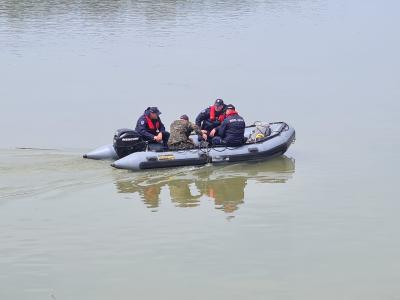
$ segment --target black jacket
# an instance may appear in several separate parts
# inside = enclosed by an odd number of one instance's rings
[[[231,115],[225,118],[221,125],[217,129],[218,136],[220,136],[226,144],[231,145],[240,145],[244,143],[245,122],[243,118],[237,114]]]
[[[135,130],[136,131],[144,138],[149,140],[153,140],[155,135],[156,135],[160,132],[165,132],[165,127],[160,118],[156,120],[151,120],[154,126],[154,129],[149,128],[148,123],[146,117],[147,116],[149,117],[150,112],[147,109],[142,116],[138,119]],[[156,125],[157,121],[158,121],[160,125],[158,130],[156,129]]]
[[[200,112],[195,121],[195,124],[200,128],[205,130],[210,131],[221,124],[218,120],[218,117],[225,112],[225,104],[224,107],[221,111],[217,112],[216,110],[215,114],[216,120],[212,121],[210,119],[210,107],[209,107],[204,110]]]

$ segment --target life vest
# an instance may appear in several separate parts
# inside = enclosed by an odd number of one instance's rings
[[[225,116],[226,118],[232,115],[236,115],[239,113],[235,111],[231,111],[233,112],[226,113]]]
[[[213,106],[210,106],[210,119],[211,121],[215,121],[216,119],[216,112],[214,104]],[[222,123],[225,118],[225,115],[222,113],[221,113],[217,120],[221,123]]]
[[[160,124],[159,120],[157,120],[155,126],[154,125],[151,119],[146,115],[145,116],[147,123],[148,126],[150,130],[159,130],[160,126]]]

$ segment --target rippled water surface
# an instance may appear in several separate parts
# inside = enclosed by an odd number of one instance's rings
[[[399,145],[400,7],[397,1],[292,0],[270,1],[56,1],[0,0],[0,235],[0,299],[359,299],[399,299],[400,257],[400,230],[398,194]],[[132,127],[146,106],[158,105],[166,126],[183,112],[193,118],[218,96],[235,105],[248,124],[257,120],[286,121],[296,129],[297,139],[285,155],[265,162],[168,169],[134,173],[110,168],[110,162],[84,160],[81,155],[90,149],[110,142],[115,128]]]

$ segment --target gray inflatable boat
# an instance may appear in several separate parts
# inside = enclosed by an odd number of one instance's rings
[[[162,151],[159,149],[149,150],[150,143],[146,148],[146,151],[137,151],[122,157],[121,152],[119,156],[114,146],[111,144],[100,147],[84,155],[83,158],[96,159],[104,159],[115,160],[112,164],[113,167],[122,169],[135,170],[133,171],[148,169],[172,167],[204,165],[208,163],[223,163],[256,160],[264,160],[284,154],[295,139],[295,130],[290,126],[283,122],[268,123],[268,134],[259,140],[251,139],[257,125],[247,127],[245,133],[246,139],[250,141],[243,145],[238,147],[217,146],[201,147],[196,136],[192,137],[198,148],[188,150],[168,151]],[[130,137],[125,140],[136,140],[136,137]]]

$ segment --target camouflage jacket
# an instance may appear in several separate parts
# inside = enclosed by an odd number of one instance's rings
[[[175,120],[170,126],[170,135],[168,143],[170,145],[179,144],[177,143],[192,141],[188,138],[193,130],[196,134],[201,135],[201,131],[198,126],[190,122],[180,119],[179,120]]]

